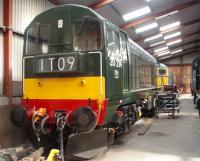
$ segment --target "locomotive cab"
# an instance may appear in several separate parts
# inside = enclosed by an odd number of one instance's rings
[[[102,105],[105,98],[105,80],[103,74],[103,56],[101,52],[103,45],[102,41],[103,37],[102,32],[102,24],[101,20],[91,17],[83,17],[73,21],[71,26],[66,18],[70,19],[75,15],[63,15],[65,10],[57,10],[56,7],[51,19],[44,20],[42,16],[37,17],[27,29],[25,33],[25,41],[23,63],[24,61],[24,86],[23,105],[29,107],[29,117],[33,117],[35,110],[36,112],[41,108],[45,108],[46,114],[44,115],[49,115],[48,123],[56,123],[55,112],[61,110],[68,114],[69,124],[73,124],[73,117],[78,117],[72,115],[78,115],[74,111],[82,107],[89,107],[87,111],[91,108],[93,108],[95,112],[91,110],[95,117]],[[97,101],[102,101],[98,106]]]
[[[156,77],[157,81],[156,79],[156,84],[158,88],[163,88],[164,86],[173,85],[173,73],[170,73],[170,71],[168,67],[165,65],[160,63],[158,64],[157,65]]]

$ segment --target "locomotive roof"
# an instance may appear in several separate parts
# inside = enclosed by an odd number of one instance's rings
[[[37,18],[38,17],[44,13],[45,13],[58,8],[69,7],[78,7],[86,9],[90,11],[95,16],[99,19],[104,20],[102,21],[106,21],[112,24],[113,26],[121,31],[124,31],[122,32],[126,33],[125,31],[121,29],[117,26],[112,23],[108,20],[103,17],[99,14],[90,8],[85,6],[74,4],[64,4],[66,5],[62,5],[54,7],[53,7],[43,12],[36,16],[33,20],[29,25],[30,26]],[[150,61],[154,63],[157,63],[157,60],[150,54],[146,51],[140,46],[136,43],[130,38],[129,37],[129,42],[134,45],[135,50],[137,50],[137,53],[141,56]]]
[[[95,16],[96,16],[96,18],[103,20],[107,20],[104,18],[96,12],[90,8],[85,6],[74,4],[66,4],[64,5],[55,6],[46,10],[42,12],[36,16],[35,17],[28,26],[25,31],[35,22],[36,19],[37,21],[37,18],[44,14],[44,13],[52,11],[59,8],[62,8],[67,7],[65,8],[70,7],[76,7],[83,8],[89,10],[90,10],[91,13]]]
[[[140,57],[141,56],[150,61],[154,63],[157,63],[157,60],[150,54],[146,51],[140,46],[131,39],[129,37],[129,41],[133,46],[134,44],[134,50],[137,50],[137,55],[138,53]]]
[[[65,5],[61,5],[55,6],[44,11],[37,15],[34,19],[39,16],[46,12],[48,12],[55,9],[59,8],[70,7],[76,7],[83,8],[89,10],[98,18],[102,20],[106,20],[106,19],[96,12],[90,8],[86,6],[79,5],[75,4],[63,4]]]
[[[164,64],[160,63],[157,64],[158,67],[166,68],[168,67]]]

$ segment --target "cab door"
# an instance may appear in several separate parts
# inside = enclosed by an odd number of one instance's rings
[[[127,93],[129,90],[129,68],[128,59],[127,44],[127,37],[125,33],[121,32],[120,33],[120,53],[122,56],[122,60],[123,76],[123,93]]]
[[[107,60],[107,69],[106,84],[107,96],[109,99],[115,101],[111,104],[119,104],[119,100],[123,99],[122,98],[123,84],[123,62],[122,55],[120,51],[120,33],[118,29],[107,23],[106,24],[106,42]]]

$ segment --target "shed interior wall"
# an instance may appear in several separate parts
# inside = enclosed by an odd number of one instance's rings
[[[0,0],[0,26],[3,26],[3,0]]]
[[[191,78],[192,74],[191,76],[192,65],[190,64],[179,65],[177,64],[171,64],[167,65],[173,73],[174,75],[174,83],[177,87],[178,88],[180,93],[184,93],[185,95],[185,93],[189,94],[191,93],[190,86],[191,82]]]
[[[52,3],[47,0],[13,0],[13,29],[15,30],[23,33],[25,29],[37,14],[41,13],[41,12],[54,6]]]
[[[191,53],[186,55],[181,56],[183,55],[178,56],[177,58],[164,61],[162,63],[166,64],[171,70],[174,73],[175,77],[175,83],[178,88],[178,89],[182,90],[182,93],[191,93],[190,87],[191,81],[191,65],[193,60],[197,57],[199,53],[197,52],[193,52],[195,53]]]
[[[50,8],[54,6],[54,5],[47,0],[13,0],[13,30],[23,34],[25,29],[33,19],[34,17],[43,11]],[[22,94],[22,64],[23,44],[23,36],[14,34],[13,36],[12,53],[12,66],[13,74],[12,72],[13,82],[13,95],[16,96],[21,96]]]
[[[12,46],[9,47],[12,48],[12,62],[13,92],[13,96],[21,96],[22,92],[22,64],[23,42],[23,34],[24,30],[36,15],[49,8],[55,6],[47,0],[13,0],[13,25],[12,27],[14,31],[13,35]],[[4,148],[21,144],[26,142],[25,130],[17,128],[11,123],[10,118],[10,110],[12,109],[8,104],[8,97],[3,96],[3,78],[4,56],[3,58],[4,52],[3,31],[0,30],[0,119],[1,117],[0,126],[0,148]],[[4,26],[3,19],[3,1],[5,0],[0,0],[0,26]],[[16,104],[22,103],[20,97],[13,97],[13,103]],[[21,33],[21,35],[15,33],[15,31]]]

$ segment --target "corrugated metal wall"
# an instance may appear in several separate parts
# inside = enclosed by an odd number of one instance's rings
[[[24,30],[27,26],[32,20],[36,15],[45,10],[49,8],[53,7],[53,4],[51,3],[47,0],[13,0],[13,24],[14,30],[21,31],[19,32],[24,32]]]
[[[22,59],[23,43],[23,37],[18,35],[13,35],[13,45],[12,52],[13,56],[12,61],[13,77],[13,81],[21,81],[22,75]]]
[[[0,95],[2,95],[3,81],[3,34],[0,30]],[[3,0],[0,0],[0,26],[4,25],[3,24]]]
[[[0,0],[0,24],[2,27],[3,23],[3,0]]]
[[[24,33],[24,30],[37,14],[41,13],[41,12],[54,6],[54,5],[47,0],[13,0],[13,25],[14,31],[18,31],[19,32]],[[21,91],[19,91],[21,84],[22,76],[22,63],[23,43],[23,37],[19,35],[13,35],[12,56],[13,78],[14,84],[13,82],[14,87],[12,88],[14,88],[13,92],[15,96],[20,95]]]

